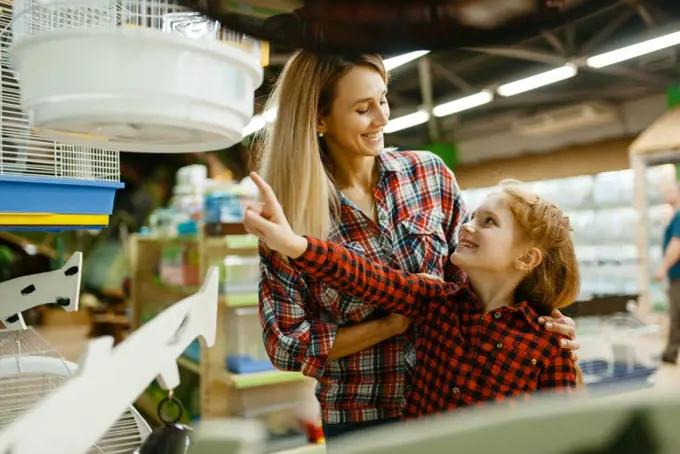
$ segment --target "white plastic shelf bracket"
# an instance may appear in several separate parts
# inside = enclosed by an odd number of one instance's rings
[[[74,312],[78,310],[82,267],[82,252],[75,252],[61,269],[57,270],[19,277],[0,283],[0,320],[9,330],[23,329],[27,328],[22,315],[23,311],[42,305],[54,302],[68,312]]]
[[[179,375],[176,360],[195,338],[200,337],[206,347],[214,346],[217,314],[219,276],[217,267],[211,267],[208,271],[204,284],[197,293],[178,302],[159,314],[114,348],[112,338],[107,336],[91,340],[88,344],[77,374],[65,384],[0,432],[0,454],[84,454],[100,439],[128,407],[156,377],[164,389],[172,389],[179,384]]]

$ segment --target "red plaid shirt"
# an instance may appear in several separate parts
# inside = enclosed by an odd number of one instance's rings
[[[401,416],[405,405],[405,394],[415,363],[415,350],[412,340],[416,330],[406,336],[396,336],[361,352],[336,360],[326,360],[338,328],[378,318],[388,313],[383,309],[378,309],[344,292],[339,292],[299,271],[275,254],[268,254],[261,248],[260,316],[266,350],[275,367],[282,370],[297,371],[318,380],[317,397],[321,406],[323,420],[327,423],[361,422]],[[447,259],[456,247],[458,229],[468,218],[453,173],[434,155],[428,152],[406,152],[386,151],[378,157],[380,176],[375,192],[378,226],[366,217],[353,202],[340,193],[341,209],[339,222],[334,226],[329,239],[375,262],[413,273],[423,272],[442,277],[454,272]]]
[[[375,264],[337,245],[309,238],[307,251],[292,263],[301,270],[332,285],[336,289],[375,305],[416,319],[418,330],[416,348],[417,360],[412,389],[407,397],[406,416],[416,416],[447,411],[475,403],[521,396],[527,398],[527,393],[548,388],[570,393],[576,384],[575,366],[570,358],[570,352],[559,345],[561,337],[542,328],[537,321],[540,314],[526,302],[510,307],[502,307],[487,313],[473,292],[467,279],[458,279],[461,285],[438,282]]]

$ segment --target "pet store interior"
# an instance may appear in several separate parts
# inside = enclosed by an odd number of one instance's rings
[[[433,152],[454,172],[467,206],[478,206],[501,178],[516,178],[528,189],[558,204],[569,216],[582,281],[579,299],[563,312],[575,321],[579,363],[588,390],[604,402],[652,398],[680,390],[678,360],[661,355],[680,319],[680,306],[669,299],[670,279],[658,271],[664,264],[665,233],[680,204],[680,3],[638,0],[551,2],[439,1],[465,10],[487,32],[467,32],[444,39],[424,19],[415,32],[391,39],[390,2],[357,2],[318,2],[317,8],[302,0],[253,0],[213,2],[116,0],[60,2],[0,0],[2,79],[0,89],[0,288],[8,298],[0,305],[0,440],[0,453],[262,453],[297,454],[326,452],[315,379],[298,372],[276,370],[265,350],[259,310],[260,265],[257,240],[242,225],[245,204],[259,199],[258,189],[249,177],[260,131],[273,125],[278,112],[264,107],[276,78],[297,48],[331,53],[337,46],[382,53],[389,74],[390,121],[384,129],[385,147]],[[154,451],[144,444],[173,423],[184,450]],[[397,441],[410,451],[420,446],[395,437],[394,446],[355,447],[345,452],[397,452]],[[300,23],[327,28],[326,42],[297,31]],[[189,450],[184,426],[201,435]],[[340,31],[351,15],[356,26]],[[368,27],[375,20],[374,34],[356,31]],[[522,13],[533,20],[512,22]],[[231,445],[218,449],[215,439]]]

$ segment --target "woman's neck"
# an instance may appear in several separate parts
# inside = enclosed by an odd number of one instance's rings
[[[487,272],[474,270],[466,273],[475,292],[475,293],[484,307],[486,313],[504,306],[511,306],[515,304],[514,294],[517,287],[521,281],[522,276],[511,272],[509,273]]]
[[[364,157],[348,158],[345,156],[338,158],[334,157],[334,180],[339,189],[342,190],[350,188],[355,189],[359,189],[368,193],[371,193],[377,182],[377,161],[375,157]]]

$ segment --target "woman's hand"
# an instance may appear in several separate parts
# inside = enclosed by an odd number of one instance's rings
[[[565,317],[559,310],[555,309],[551,315],[551,317],[540,317],[538,320],[540,324],[544,325],[547,330],[553,332],[563,335],[566,338],[561,340],[561,347],[570,350],[571,357],[573,361],[578,361],[578,356],[574,352],[580,348],[579,344],[576,340],[575,321],[569,317]]]
[[[263,202],[258,204],[249,204],[246,208],[243,223],[247,232],[256,236],[261,240],[271,249],[292,258],[298,258],[304,253],[307,247],[307,241],[304,237],[294,234],[272,189],[257,173],[253,172],[249,175],[259,189]]]

